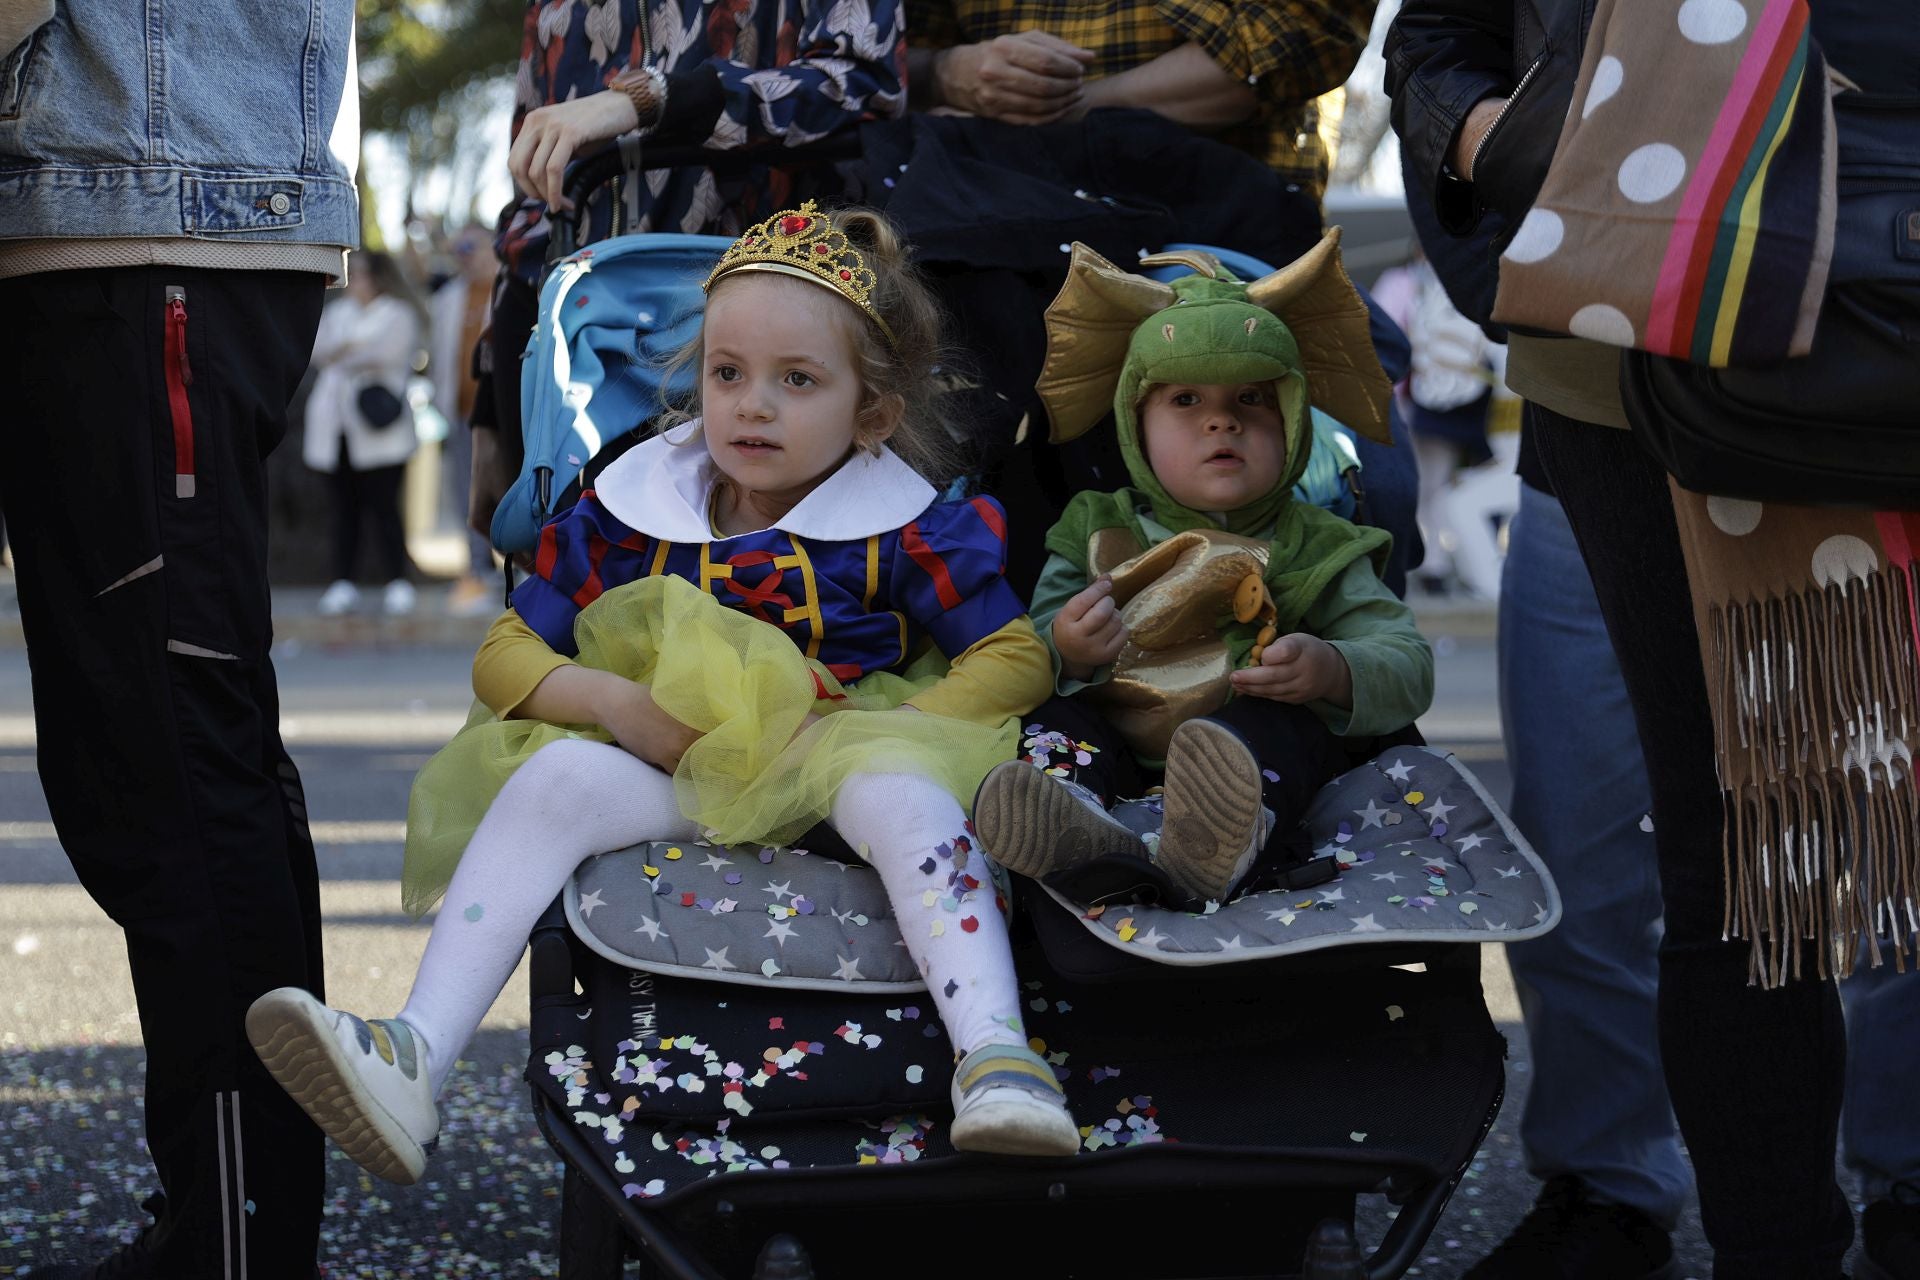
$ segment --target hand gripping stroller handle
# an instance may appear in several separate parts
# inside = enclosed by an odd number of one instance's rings
[[[562,192],[572,205],[573,213],[554,212],[550,246],[550,262],[568,256],[579,247],[580,225],[589,199],[595,192],[624,174],[687,168],[712,170],[719,176],[732,176],[758,166],[805,169],[858,158],[862,153],[858,129],[849,129],[797,146],[788,146],[776,140],[733,149],[713,149],[694,144],[653,143],[643,139],[638,147],[617,142],[569,164],[563,179]]]

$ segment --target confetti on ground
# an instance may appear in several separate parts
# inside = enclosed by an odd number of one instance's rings
[[[413,1277],[453,1280],[554,1274],[558,1264],[558,1201],[563,1168],[527,1112],[527,1034],[488,1031],[471,1048],[442,1095],[443,1141],[422,1182],[402,1192],[371,1179],[336,1148],[328,1147],[321,1253],[324,1280]],[[150,1221],[137,1205],[158,1186],[141,1138],[143,1051],[134,1045],[95,1044],[0,1051],[0,1093],[14,1100],[0,1129],[0,1275],[32,1275],[54,1260],[96,1260]]]

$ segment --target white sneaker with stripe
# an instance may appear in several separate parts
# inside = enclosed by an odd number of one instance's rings
[[[425,1047],[411,1025],[397,1019],[363,1020],[350,1013],[326,1007],[303,989],[288,987],[268,992],[253,1003],[245,1020],[249,1040],[271,1074],[316,1123],[353,1160],[374,1175],[404,1185],[415,1183],[425,1169],[428,1148],[438,1134],[439,1120],[425,1061]]]

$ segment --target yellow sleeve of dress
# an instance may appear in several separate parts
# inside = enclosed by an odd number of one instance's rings
[[[554,669],[572,664],[572,660],[556,652],[524,622],[518,613],[509,609],[495,619],[477,650],[473,665],[473,687],[477,698],[502,719],[511,718],[511,714]]]
[[[1012,717],[1025,716],[1052,695],[1054,681],[1052,656],[1027,616],[1023,615],[983,638],[952,659],[947,675],[906,703],[923,712],[985,725],[997,725]]]

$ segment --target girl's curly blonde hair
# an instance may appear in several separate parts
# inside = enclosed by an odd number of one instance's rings
[[[895,227],[880,213],[866,209],[843,209],[823,214],[858,249],[875,279],[869,302],[891,332],[892,340],[851,302],[845,304],[859,318],[853,330],[862,383],[861,418],[893,396],[904,406],[898,425],[884,443],[934,486],[943,487],[965,469],[967,454],[938,400],[950,387],[957,354],[947,343],[945,314],[910,259],[910,248]],[[686,369],[693,369],[692,390],[683,402],[667,402],[661,426],[664,430],[699,417],[703,333],[672,355],[660,384],[670,387]],[[856,441],[877,452],[880,441],[870,439],[857,427]],[[729,277],[723,277],[714,289],[724,288]]]

